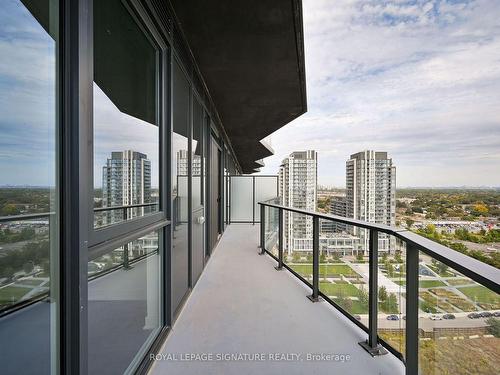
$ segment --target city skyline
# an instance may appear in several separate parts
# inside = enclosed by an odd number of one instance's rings
[[[339,187],[344,186],[343,165],[351,153],[360,149],[383,149],[392,154],[399,166],[398,187],[500,187],[500,175],[497,171],[500,159],[500,114],[497,108],[500,101],[500,70],[496,62],[500,56],[500,33],[495,15],[500,11],[500,2],[491,0],[481,0],[465,2],[387,2],[380,4],[369,1],[338,1],[335,7],[328,6],[328,2],[304,0],[306,73],[309,110],[306,114],[270,136],[276,154],[265,159],[262,173],[277,173],[280,161],[294,150],[315,149],[319,154],[318,184]],[[3,135],[0,145],[4,151],[0,156],[0,186],[52,186],[55,179],[53,160],[55,129],[51,108],[55,105],[53,96],[47,96],[47,90],[53,90],[52,51],[46,49],[51,39],[39,31],[42,27],[19,9],[15,9],[22,21],[16,28],[9,27],[12,20],[0,14],[0,32],[7,37],[0,42],[0,52],[8,58],[0,66],[3,88],[30,106],[29,112],[0,101],[0,130]],[[158,128],[132,118],[111,107],[109,101],[96,85],[94,93],[101,125],[96,130],[96,165],[102,165],[109,150],[131,148],[135,145],[122,144],[123,139],[133,139],[139,150],[156,150]],[[43,68],[36,72],[28,70],[19,55],[24,47],[29,48],[33,61]],[[116,123],[120,123],[120,139],[113,139]],[[157,152],[149,152],[153,165],[157,165]],[[101,186],[100,173],[96,173],[95,187]],[[156,174],[152,174],[152,186],[158,186]],[[19,28],[25,31],[20,34],[13,32]]]

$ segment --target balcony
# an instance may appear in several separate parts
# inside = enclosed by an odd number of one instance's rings
[[[229,222],[201,276],[185,303],[150,370],[151,374],[244,373],[318,373],[441,374],[446,372],[472,374],[492,374],[498,366],[498,339],[491,331],[489,317],[500,312],[498,297],[498,270],[405,230],[283,206],[274,198],[277,182],[274,176],[234,176],[228,180],[227,218]],[[143,352],[158,331],[157,274],[153,271],[159,264],[157,240],[150,236],[144,242],[144,253],[125,252],[119,247],[116,264],[94,273],[89,267],[88,298],[88,373],[115,374],[127,372],[138,352]],[[50,373],[49,352],[51,335],[49,299],[42,295],[32,303],[13,306],[14,310],[0,318],[0,351],[5,354],[3,369],[6,373]],[[359,227],[370,232],[369,248],[361,249],[330,246],[328,241],[331,235],[322,231],[324,221],[342,224],[342,228]],[[294,220],[309,219],[313,227],[299,238],[302,248],[286,248],[285,236],[297,234],[283,229],[288,215]],[[383,261],[387,254],[379,254],[377,237],[400,242],[396,254],[389,255],[391,262]],[[23,347],[32,356],[21,359],[18,347]],[[130,208],[119,207],[126,219]],[[40,214],[23,219],[43,218],[49,214]],[[104,263],[104,259],[96,258],[91,262]]]
[[[357,343],[366,339],[366,333],[328,303],[312,303],[305,297],[311,291],[288,272],[279,272],[274,269],[276,263],[270,256],[258,256],[259,225],[243,224],[231,224],[227,228],[198,283],[194,289],[149,374],[270,374],[284,373],[289,374],[329,374],[333,373],[350,374],[374,373],[381,374],[404,374],[404,364],[392,354],[373,359]],[[308,360],[308,354],[337,354],[348,359]],[[216,355],[247,354],[247,359],[216,361]],[[181,355],[213,355],[213,360],[200,360],[182,361]],[[250,357],[262,352],[266,357],[263,361]],[[276,360],[269,359],[270,354],[287,356]]]

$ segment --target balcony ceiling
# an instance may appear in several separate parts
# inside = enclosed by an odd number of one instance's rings
[[[255,160],[269,156],[273,153],[259,141],[307,111],[306,103],[301,0],[259,0],[253,1],[231,0],[171,0],[179,22],[207,85],[244,173],[252,173],[255,166]]]

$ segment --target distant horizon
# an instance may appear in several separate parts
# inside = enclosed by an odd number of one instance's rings
[[[446,186],[397,186],[396,184],[396,189],[443,189],[466,190],[500,190],[500,186],[452,186],[454,185]],[[0,189],[9,188],[43,188],[47,189],[54,188],[54,186],[46,185],[38,185],[20,184],[16,185],[10,184],[0,184]],[[336,189],[345,189],[345,186],[327,185],[318,183],[317,187]],[[159,187],[152,186],[151,189],[158,189]],[[102,187],[94,187],[94,189],[102,189]],[[254,175],[257,177],[260,175],[256,174]]]
[[[318,152],[318,181],[326,185],[341,186],[345,185],[345,162],[351,154],[367,149],[387,152],[396,167],[396,184],[403,186],[500,186],[500,113],[497,108],[500,101],[500,30],[497,16],[500,11],[500,0],[430,2],[426,1],[403,1],[338,0],[333,7],[329,1],[303,0],[306,85],[308,108],[306,113],[276,131],[265,139],[276,152],[264,160],[263,173],[276,173],[284,157],[296,150],[312,149]]]

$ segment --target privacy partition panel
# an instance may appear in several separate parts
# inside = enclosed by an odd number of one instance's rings
[[[260,222],[260,214],[258,202],[266,201],[278,197],[278,176],[272,175],[258,175],[254,176],[250,175],[235,175],[230,177],[229,218],[229,223],[256,223]]]

